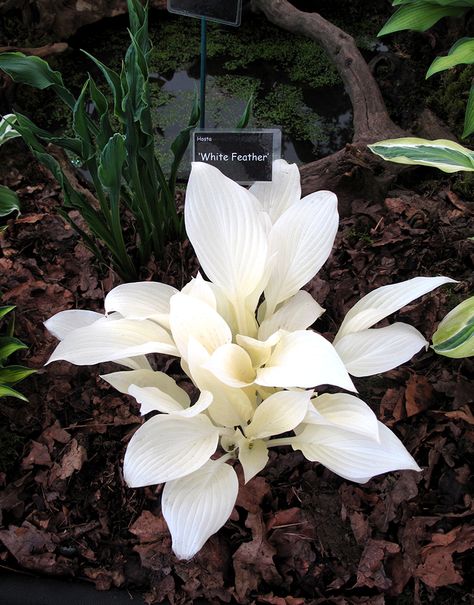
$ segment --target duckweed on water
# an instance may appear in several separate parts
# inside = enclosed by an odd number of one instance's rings
[[[294,35],[274,27],[264,17],[252,16],[238,29],[209,24],[208,43],[207,124],[211,127],[234,127],[250,95],[254,95],[254,115],[251,125],[258,127],[281,127],[290,139],[306,145],[307,153],[316,152],[316,145],[327,143],[332,120],[324,121],[317,112],[317,89],[340,84],[338,74],[318,44],[304,37]],[[187,121],[199,75],[200,25],[198,20],[172,16],[156,11],[150,24],[151,36],[154,46],[150,61],[151,72],[157,83],[152,92],[156,108],[155,125],[157,133],[169,140]],[[123,18],[105,20],[101,25],[83,28],[70,43],[76,48],[85,48],[116,70],[120,70],[120,64],[129,41]],[[66,115],[52,94],[31,95],[29,90],[20,91],[18,109],[34,117],[38,124],[50,130],[68,130]],[[62,72],[66,83],[78,92],[88,71],[100,80],[95,68],[78,50],[53,59],[52,66]],[[168,146],[166,141],[157,140],[157,150],[162,156]]]

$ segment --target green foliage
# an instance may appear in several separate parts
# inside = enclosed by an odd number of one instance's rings
[[[13,336],[14,330],[14,319],[8,322],[5,333],[0,336],[0,397],[14,397],[27,402],[27,398],[14,388],[12,387],[28,376],[37,371],[18,365],[7,365],[9,359],[16,351],[27,349],[27,346]],[[15,306],[4,306],[0,308],[0,319],[3,319],[14,310]]]
[[[0,219],[7,216],[13,212],[20,213],[19,200],[15,192],[3,185],[0,185]],[[12,114],[8,114],[0,119],[0,146],[9,140],[20,136],[18,132],[13,127],[16,121],[16,117]],[[6,228],[0,224],[0,233]]]
[[[15,127],[38,160],[51,171],[62,187],[64,199],[63,215],[81,235],[100,261],[106,263],[109,259],[117,273],[125,280],[133,280],[138,278],[140,268],[146,265],[152,256],[161,257],[166,241],[183,237],[183,226],[175,205],[175,184],[177,171],[189,142],[191,129],[195,127],[199,119],[198,105],[194,103],[187,127],[179,133],[171,147],[173,158],[169,175],[165,175],[156,156],[149,79],[149,64],[151,45],[148,34],[148,13],[138,0],[128,0],[130,24],[130,43],[119,73],[88,54],[104,77],[110,92],[109,98],[99,88],[90,75],[76,98],[64,84],[61,74],[38,57],[27,57],[20,53],[3,53],[0,57],[0,67],[16,81],[36,88],[53,90],[72,114],[72,132],[66,136],[58,136],[38,127],[26,116],[17,113]],[[64,148],[89,175],[95,190],[97,205],[93,205],[82,193],[75,191],[58,161],[45,147],[49,142]],[[132,241],[125,241],[123,219],[126,214],[133,216]],[[69,215],[71,209],[78,210],[86,222],[90,232],[86,233]],[[102,246],[107,247],[108,257],[103,257]],[[88,101],[92,102],[94,110],[90,115]]]
[[[464,38],[457,41],[451,48],[447,56],[436,58],[431,65],[427,72],[426,77],[428,78],[435,74],[457,66],[463,64],[474,64],[474,38]],[[463,133],[463,138],[468,136],[474,132],[474,86],[471,86],[466,109]]]
[[[433,348],[438,354],[452,358],[460,358],[469,357],[474,355],[474,297],[471,297],[458,305],[447,314],[440,323],[432,338],[433,344]]]
[[[380,31],[378,35],[380,36],[408,29],[416,31],[425,31],[442,18],[448,16],[460,16],[473,4],[468,0],[393,0],[393,6],[401,5],[399,9],[391,17]]]
[[[424,31],[433,25],[440,19],[447,16],[461,16],[468,10],[474,7],[474,0],[393,0],[393,6],[401,5],[397,12],[392,16],[379,33],[379,36],[407,29],[418,31]],[[427,79],[435,74],[462,64],[474,64],[474,38],[462,38],[453,45],[446,56],[436,58],[431,65],[426,75]],[[465,138],[474,132],[474,86],[471,86],[465,114],[464,127],[462,136]]]
[[[13,212],[20,213],[19,201],[18,197],[15,192],[14,192],[7,187],[0,184],[0,218],[7,216]],[[0,226],[0,233],[2,229]]]
[[[401,138],[377,142],[368,146],[371,151],[388,161],[411,165],[420,165],[434,167],[449,173],[461,171],[474,171],[474,152],[452,141],[440,139],[432,141],[419,138]]]

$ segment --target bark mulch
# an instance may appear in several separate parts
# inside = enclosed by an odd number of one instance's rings
[[[469,551],[474,544],[469,458],[473,448],[472,381],[473,360],[449,360],[424,350],[411,362],[382,376],[355,380],[361,396],[401,439],[422,467],[424,472],[398,472],[378,477],[363,486],[344,481],[290,449],[272,453],[266,469],[241,490],[234,512],[224,528],[189,562],[178,561],[171,553],[169,534],[160,512],[160,488],[128,489],[122,480],[122,462],[126,444],[141,420],[133,400],[116,392],[98,377],[115,366],[78,367],[62,362],[43,367],[55,344],[41,323],[60,310],[78,308],[101,310],[104,296],[119,281],[110,273],[98,270],[91,255],[57,213],[60,200],[58,186],[24,151],[1,162],[3,182],[17,190],[22,200],[23,215],[10,222],[0,241],[0,301],[17,305],[17,336],[31,347],[20,360],[39,371],[19,386],[29,398],[29,403],[0,398],[0,570],[42,576],[59,576],[89,582],[101,591],[115,587],[146,595],[146,602],[184,604],[193,602],[286,605],[464,604],[469,602]],[[333,255],[308,288],[327,310],[317,329],[333,335],[348,308],[362,295],[379,286],[419,275],[449,275],[460,283],[444,287],[401,310],[395,319],[415,325],[428,339],[445,313],[472,292],[474,203],[459,198],[450,188],[450,180],[433,173],[437,184],[431,189],[394,189],[382,204],[359,198],[352,203],[352,214],[342,220]],[[152,268],[153,278],[179,287],[198,269],[189,244],[171,244],[165,260]],[[179,364],[165,357],[159,360],[165,370],[179,379]],[[414,173],[425,179],[427,172]]]

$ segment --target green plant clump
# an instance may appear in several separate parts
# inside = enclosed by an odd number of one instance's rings
[[[474,65],[461,68],[457,68],[443,72],[439,77],[439,86],[428,96],[427,101],[428,106],[439,116],[444,120],[457,138],[462,138],[464,127],[464,120],[469,89],[474,78]]]
[[[165,175],[155,153],[155,147],[149,78],[149,60],[151,45],[148,33],[148,13],[139,0],[128,0],[131,42],[124,59],[120,73],[111,69],[90,54],[89,57],[101,71],[109,87],[112,101],[103,94],[92,77],[88,76],[77,99],[64,84],[61,74],[51,69],[48,63],[37,57],[9,52],[0,55],[0,67],[15,81],[41,90],[51,89],[72,114],[73,136],[52,134],[36,125],[24,115],[17,113],[15,127],[37,159],[49,169],[61,185],[64,198],[63,216],[80,234],[99,260],[105,264],[110,263],[124,280],[137,280],[141,267],[146,266],[151,257],[160,258],[167,242],[184,237],[182,221],[177,212],[174,195],[178,168],[189,143],[190,133],[199,120],[199,110],[196,98],[187,127],[178,134],[171,147],[174,158],[169,174]],[[57,158],[45,147],[49,143],[63,148],[90,177],[95,190],[96,202],[74,189]],[[69,211],[78,210],[87,224],[89,233],[82,229],[71,217]],[[128,232],[131,242],[125,239],[124,215],[131,217],[132,227]],[[109,253],[103,256],[103,245]]]
[[[14,321],[13,319],[8,323],[5,334],[0,335],[0,397],[13,397],[27,402],[27,398],[13,387],[22,380],[36,371],[19,365],[8,365],[9,359],[16,351],[27,349],[26,345],[13,336],[14,330]],[[15,306],[2,306],[0,309],[0,319],[2,319],[14,310]]]

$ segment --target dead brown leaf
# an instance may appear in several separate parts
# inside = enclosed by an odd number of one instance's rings
[[[83,463],[87,460],[87,453],[84,447],[78,444],[77,440],[73,438],[70,442],[64,455],[60,463],[59,464],[55,463],[51,471],[50,478],[50,484],[51,484],[58,479],[64,480],[70,477],[75,471],[79,471],[82,467]]]
[[[51,466],[52,462],[49,451],[46,445],[33,440],[29,454],[22,460],[22,468],[27,469],[31,469],[35,465]]]
[[[463,525],[455,528],[446,534],[432,534],[432,542],[424,547],[421,552],[421,563],[416,570],[416,576],[422,580],[425,584],[433,588],[437,588],[451,584],[456,584],[461,583],[463,579],[453,560],[453,554],[463,552],[474,547],[474,527],[467,525]]]
[[[367,543],[358,566],[356,587],[365,586],[372,588],[377,588],[383,590],[389,589],[391,585],[391,581],[387,576],[383,564],[385,558],[400,552],[400,546],[396,543],[380,540],[370,539]]]
[[[281,579],[276,569],[273,558],[276,553],[275,547],[271,546],[266,537],[265,526],[260,513],[249,513],[245,525],[252,531],[252,541],[241,544],[233,556],[233,565],[235,573],[235,589],[241,603],[245,603],[249,593],[258,589],[259,584],[262,580],[277,584],[281,583]]]
[[[410,377],[407,383],[405,391],[405,406],[407,418],[415,415],[430,407],[433,398],[434,390],[427,378],[421,375],[413,374]]]

